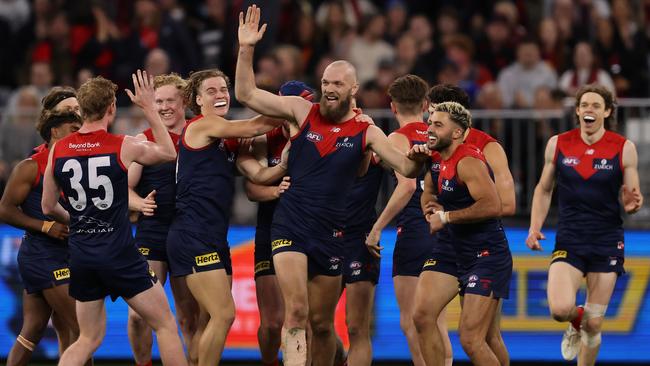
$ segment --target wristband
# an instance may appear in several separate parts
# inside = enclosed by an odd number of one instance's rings
[[[440,218],[443,225],[448,224],[449,222],[449,212],[443,211],[437,211],[436,214],[438,214]]]
[[[43,221],[42,228],[41,226],[41,231],[46,234],[48,234],[50,230],[55,223],[55,221]]]

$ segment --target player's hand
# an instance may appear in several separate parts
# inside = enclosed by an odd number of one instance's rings
[[[375,257],[379,258],[381,257],[380,252],[383,248],[379,243],[381,236],[381,231],[373,228],[368,234],[365,242],[370,253]]]
[[[239,156],[246,155],[252,155],[252,144],[254,140],[254,138],[240,138],[239,141]]]
[[[622,200],[624,207],[626,213],[631,214],[635,213],[641,208],[642,202],[642,196],[640,192],[636,187],[631,189],[629,189],[626,185],[622,185]]]
[[[430,233],[433,234],[440,230],[444,227],[444,223],[443,223],[441,218],[440,215],[436,214],[431,214],[426,216],[428,223],[429,223]]]
[[[148,75],[146,71],[138,69],[136,73],[132,74],[135,94],[128,89],[125,90],[131,101],[142,109],[153,108],[155,103],[154,88],[154,81],[152,76]]]
[[[526,240],[526,244],[531,250],[536,251],[541,251],[542,247],[539,241],[541,240],[545,240],[546,238],[544,234],[542,232],[538,231],[529,231],[529,234]]]
[[[426,145],[427,144],[416,144],[412,146],[412,147],[407,153],[407,157],[411,160],[419,161],[423,162],[429,159],[431,155],[431,149],[430,151]]]
[[[263,36],[267,27],[266,23],[259,27],[261,10],[255,5],[249,6],[244,17],[243,11],[239,13],[239,20],[238,37],[240,46],[254,46]]]
[[[426,217],[438,211],[444,211],[444,207],[435,200],[429,200],[422,208],[424,216]]]
[[[281,195],[282,194],[288,190],[291,184],[290,182],[290,178],[289,176],[285,176],[280,183],[277,188],[278,188],[277,193],[277,197],[280,197]]]
[[[156,208],[157,208],[156,201],[155,203],[155,198],[156,190],[153,190],[142,200],[141,205],[139,211],[145,216],[153,216]]]
[[[69,229],[67,225],[62,224],[58,222],[54,222],[54,224],[47,230],[46,234],[51,237],[57,239],[62,240],[68,237],[69,233]]]
[[[360,113],[355,116],[355,120],[358,122],[365,122],[371,125],[375,125],[374,121],[369,115],[361,113]]]

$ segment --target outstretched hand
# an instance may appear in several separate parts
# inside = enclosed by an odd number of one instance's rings
[[[546,238],[544,234],[542,232],[538,231],[530,231],[528,236],[526,240],[526,244],[531,250],[536,251],[541,251],[542,247],[539,241],[541,240],[545,240]]]
[[[431,156],[431,150],[425,145],[427,144],[416,144],[412,146],[412,148],[407,152],[407,156],[410,160],[419,161],[424,161],[428,160]]]
[[[136,73],[132,74],[135,95],[130,89],[124,89],[131,100],[131,101],[142,109],[153,108],[155,100],[154,91],[154,81],[152,76],[148,75],[146,71],[138,69]]]
[[[266,23],[259,27],[261,10],[255,5],[249,6],[244,17],[243,12],[240,12],[239,17],[238,37],[240,46],[254,46],[263,36],[267,27]]]
[[[622,200],[624,207],[626,213],[631,214],[635,213],[641,208],[642,202],[642,196],[637,187],[631,189],[624,185],[622,187]]]

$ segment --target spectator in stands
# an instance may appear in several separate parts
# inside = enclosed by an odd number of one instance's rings
[[[459,31],[460,26],[460,22],[459,15],[455,8],[450,6],[446,6],[441,9],[436,19],[436,31],[435,35],[438,44],[445,44],[450,36],[456,35]]]
[[[496,16],[491,18],[486,27],[485,36],[479,43],[477,57],[477,61],[488,68],[492,75],[498,75],[499,71],[511,63],[514,59],[514,44],[511,35],[511,30],[508,24],[508,20],[502,16]]]
[[[149,75],[156,76],[167,74],[170,72],[170,61],[169,57],[165,51],[159,48],[153,48],[147,55],[145,61],[145,69]]]
[[[385,36],[385,40],[391,44],[395,44],[401,36],[404,31],[405,31],[408,18],[408,10],[404,1],[400,0],[389,0],[386,9],[387,28]]]
[[[574,67],[561,75],[559,82],[559,88],[568,95],[573,97],[578,89],[584,85],[596,83],[605,87],[615,94],[614,82],[607,72],[597,67],[595,63],[593,52],[590,44],[586,42],[580,42],[575,46],[573,59]]]
[[[282,83],[282,76],[279,62],[276,56],[272,54],[268,54],[262,56],[256,63],[256,70],[255,75],[256,85],[261,89],[263,89],[273,93],[277,92]]]
[[[357,24],[354,20],[354,16],[348,16],[343,1],[329,1],[322,4],[319,8],[316,15],[316,20],[320,30],[318,38],[319,49],[324,50],[324,52],[329,53],[337,59],[344,58],[347,54],[355,35],[352,24]]]
[[[277,61],[281,77],[281,83],[291,80],[303,80],[304,78],[303,72],[304,68],[300,51],[296,46],[283,44],[278,46],[273,50],[273,54]]]
[[[544,18],[540,23],[538,27],[538,32],[537,36],[540,42],[541,58],[558,72],[565,71],[570,49],[565,40],[561,39],[560,40],[558,26],[554,19],[550,18]]]
[[[416,41],[410,34],[406,33],[400,36],[397,40],[395,48],[395,70],[398,75],[404,75],[413,73],[412,71],[415,66],[418,59],[418,51]]]
[[[393,47],[383,40],[386,28],[386,22],[385,17],[381,14],[375,14],[366,19],[363,23],[360,30],[360,35],[354,39],[349,50],[347,59],[356,67],[357,71],[358,82],[362,84],[375,78],[376,76],[379,64],[382,60],[393,59],[394,55],[394,51]]]
[[[193,22],[194,35],[199,47],[200,57],[200,63],[203,68],[218,68],[228,74],[232,75],[233,70],[233,39],[232,35],[235,29],[231,17],[228,5],[228,1],[220,0],[205,0],[203,5],[200,9],[199,19]]]
[[[29,80],[29,84],[35,88],[37,92],[38,100],[42,99],[48,92],[52,86],[53,80],[51,65],[47,62],[33,62],[30,68]]]
[[[38,134],[34,127],[40,112],[40,95],[38,90],[33,86],[24,86],[16,91],[9,101],[2,119],[0,122],[0,161],[2,161],[0,171],[4,171],[5,174],[9,174],[14,165],[26,158],[34,147],[40,144],[42,140]]]
[[[517,48],[517,61],[501,71],[498,77],[498,83],[503,99],[505,108],[528,108],[533,106],[535,91],[540,87],[544,87],[555,88],[557,83],[557,76],[554,70],[541,60],[539,48],[536,42],[531,39],[524,39]]]
[[[474,54],[474,45],[471,39],[467,36],[459,34],[448,35],[444,44],[445,48],[446,58],[455,64],[458,71],[459,81],[457,85],[463,89],[468,95],[470,99],[470,103],[473,104],[478,94],[480,88],[486,83],[493,80],[493,77],[487,68],[474,62],[473,58]]]
[[[419,14],[410,18],[407,34],[414,37],[418,51],[418,58],[411,72],[421,77],[430,84],[436,82],[438,63],[442,56],[441,52],[435,47],[433,39],[433,26],[426,16]]]

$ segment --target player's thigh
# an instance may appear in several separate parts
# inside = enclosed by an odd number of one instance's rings
[[[309,280],[308,289],[309,313],[311,322],[333,321],[335,309],[338,303],[340,293],[342,284],[342,275],[334,276],[318,275]]]
[[[549,304],[551,307],[558,306],[572,306],[575,304],[576,294],[582,282],[583,274],[580,270],[565,262],[553,262],[549,269],[548,276],[547,295]]]
[[[420,316],[426,316],[424,315],[435,316],[441,313],[448,303],[452,301],[454,297],[458,294],[458,282],[457,278],[446,273],[431,271],[422,271],[418,279],[414,299],[415,312]]]
[[[170,285],[174,299],[174,302],[177,316],[179,320],[187,318],[198,318],[199,307],[187,284],[186,276],[178,277],[170,276]]]
[[[29,340],[35,343],[40,339],[49,321],[52,311],[51,307],[47,302],[44,297],[37,293],[28,294],[26,290],[23,293],[23,328],[20,333]],[[23,331],[30,334],[22,334]]]
[[[106,322],[105,300],[102,297],[102,299],[90,301],[76,301],[76,312],[81,336],[91,339],[97,342],[102,340],[105,334]]]
[[[255,279],[257,300],[261,318],[267,319],[279,316],[283,318],[284,308],[284,303],[278,281],[276,275],[266,275],[262,276],[259,276]]]
[[[168,302],[163,289],[159,282],[156,282],[152,287],[130,298],[126,299],[126,301],[131,308],[150,326],[156,330],[166,322],[173,318]]]
[[[277,279],[285,302],[302,301],[306,301],[308,297],[307,293],[308,271],[308,258],[303,252],[293,252],[287,251],[278,253],[273,255],[273,260],[276,272]]]
[[[221,313],[226,314],[234,313],[234,301],[232,297],[230,280],[224,268],[207,271],[192,273],[186,277],[188,287],[201,308],[206,310],[212,317],[217,316]]]
[[[166,283],[168,271],[168,266],[167,262],[162,261],[148,260],[148,264],[150,268],[155,274],[163,286]]]
[[[50,306],[58,315],[64,321],[66,326],[70,329],[78,329],[75,304],[75,300],[69,295],[69,284],[64,284],[43,291],[43,295]]]
[[[370,281],[360,281],[352,283],[346,284],[346,319],[349,325],[368,325],[370,320],[370,316],[373,306],[376,286]]]
[[[607,305],[609,302],[613,293],[618,276],[615,272],[592,272],[587,274],[586,278],[587,286],[587,303],[592,303],[596,304]]]
[[[393,280],[397,301],[401,312],[411,312],[413,308],[415,295],[418,281],[418,277],[414,276],[394,276]]]
[[[465,294],[463,301],[463,307],[461,311],[460,327],[459,331],[462,333],[474,335],[478,335],[485,338],[495,312],[498,307],[498,299],[481,295],[471,294]]]

